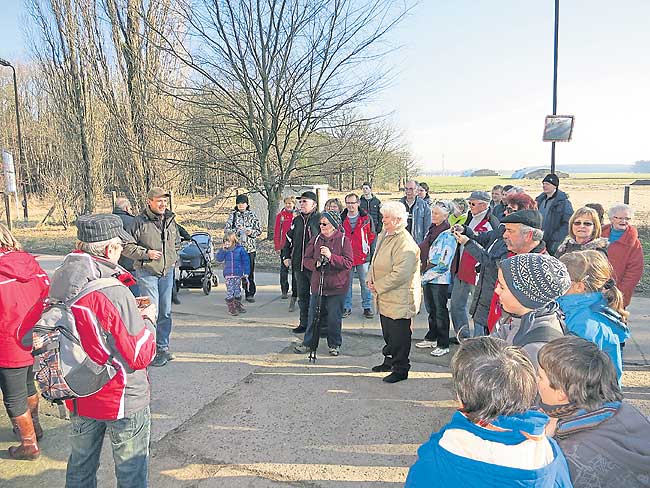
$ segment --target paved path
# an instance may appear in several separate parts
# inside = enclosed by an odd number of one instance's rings
[[[296,324],[298,314],[287,312],[288,300],[280,300],[276,274],[260,273],[257,300],[244,316],[230,317],[226,312],[223,284],[206,297],[200,290],[181,290],[182,305],[174,307],[172,346],[178,358],[163,368],[151,368],[153,425],[150,485],[154,487],[316,487],[401,486],[418,446],[451,417],[454,405],[447,358],[432,358],[427,351],[412,350],[413,369],[408,381],[389,386],[381,381],[382,374],[371,373],[370,367],[381,360],[380,350],[383,343],[378,319],[365,320],[358,302],[352,316],[344,321],[344,342],[340,358],[329,357],[323,343],[316,365],[309,365],[304,355],[292,354],[291,343],[297,339],[289,330]],[[46,408],[46,437],[41,444],[43,455],[36,463],[7,461],[6,448],[13,442],[8,418],[0,413],[0,487],[30,487],[48,482],[53,486],[63,486],[68,447],[67,438],[68,421],[58,419],[54,408]],[[635,299],[632,305],[634,339],[626,349],[626,361],[639,365],[626,374],[626,396],[650,412],[648,361],[650,357],[650,299]],[[99,476],[101,486],[114,486],[110,449],[106,441]],[[423,313],[416,318],[414,339],[424,336],[426,321]],[[41,264],[50,273],[61,258],[41,257]]]

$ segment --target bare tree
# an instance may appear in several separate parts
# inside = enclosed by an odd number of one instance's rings
[[[259,191],[268,202],[268,222],[274,218],[284,188],[297,170],[306,173],[316,167],[304,154],[312,135],[327,126],[330,119],[341,111],[361,103],[382,88],[386,73],[380,62],[386,48],[381,41],[409,10],[388,0],[200,0],[193,2],[183,0],[176,12],[187,28],[191,43],[183,48],[176,38],[162,32],[157,32],[164,41],[162,48],[173,54],[194,72],[193,83],[179,95],[176,87],[167,86],[168,90],[193,107],[194,121],[205,120],[211,127],[203,127],[201,141],[194,140],[192,148],[201,152],[209,165],[227,169],[238,176],[253,191]],[[192,164],[192,161],[176,161],[177,164]]]

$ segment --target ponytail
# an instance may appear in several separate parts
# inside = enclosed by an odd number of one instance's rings
[[[624,298],[622,292],[617,287],[613,279],[610,278],[605,284],[602,289],[601,292],[607,302],[609,307],[621,315],[621,320],[626,323],[630,313],[624,309]]]

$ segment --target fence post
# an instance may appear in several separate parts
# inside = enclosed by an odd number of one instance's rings
[[[112,192],[111,190],[111,211],[112,213],[115,209],[115,205],[117,196],[117,192],[113,190]]]
[[[4,192],[3,193],[3,198],[5,207],[6,217],[7,227],[10,232],[12,229],[11,208],[10,198],[8,193]]]
[[[623,203],[629,205],[630,197],[630,186],[628,185],[627,184],[624,188],[624,199]]]

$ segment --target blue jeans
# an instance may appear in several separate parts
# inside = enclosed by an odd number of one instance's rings
[[[156,344],[158,349],[165,350],[169,349],[169,339],[172,327],[171,311],[172,305],[172,289],[174,285],[174,274],[173,269],[169,270],[166,275],[160,276],[153,275],[140,269],[135,271],[135,275],[141,292],[145,295],[151,297],[152,303],[157,304],[158,315],[156,326]]]
[[[71,451],[66,472],[66,488],[97,488],[96,474],[100,464],[101,447],[107,430],[111,441],[118,488],[146,488],[148,484],[148,466],[151,419],[149,405],[130,417],[111,421],[102,421],[72,414],[71,419],[72,430],[70,436]]]
[[[469,310],[470,296],[475,286],[459,279],[455,275],[453,282],[450,307],[450,313],[454,329],[457,333],[461,328],[465,327],[461,333],[461,337],[470,337],[469,326]]]
[[[341,327],[344,300],[345,295],[322,296],[321,313],[321,327],[327,326],[327,341],[329,347],[334,347],[341,346],[342,342]],[[303,344],[310,347],[314,338],[315,326],[314,322],[318,296],[313,293],[310,299],[308,321],[307,329],[304,336]]]
[[[487,326],[482,325],[475,322],[474,325],[474,337],[477,337],[489,335],[489,332]]]
[[[350,271],[350,282],[348,291],[346,295],[344,308],[347,310],[352,310],[352,297],[353,279],[356,271],[360,284],[361,290],[362,305],[363,309],[372,309],[372,295],[366,284],[366,276],[369,269],[369,263],[364,263],[352,267]]]

